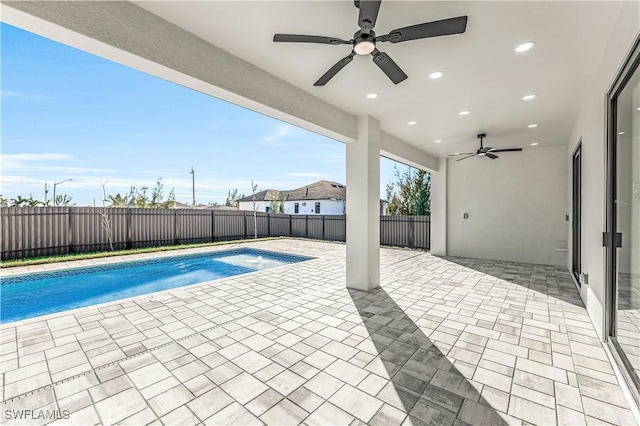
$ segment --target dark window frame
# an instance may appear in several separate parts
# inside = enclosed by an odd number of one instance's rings
[[[315,208],[314,210],[316,214],[320,214],[320,202],[315,202]]]
[[[582,232],[581,228],[582,222],[582,141],[580,140],[572,156],[572,236],[571,271],[579,287],[581,287],[580,274],[582,272],[581,265]]]

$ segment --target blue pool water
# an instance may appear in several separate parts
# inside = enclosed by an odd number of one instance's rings
[[[166,258],[122,263],[24,275],[2,279],[0,287],[0,323],[5,323],[121,299],[265,269],[306,260],[311,258],[251,249],[236,249],[205,254],[174,256]]]

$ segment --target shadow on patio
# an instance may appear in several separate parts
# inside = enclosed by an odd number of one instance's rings
[[[396,401],[387,401],[409,414],[414,425],[432,424],[437,425],[462,425],[466,424],[489,425],[506,425],[505,420],[484,400],[476,389],[381,287],[369,292],[349,290],[350,295],[375,346],[377,352],[391,381],[377,398],[384,398],[384,393]],[[469,351],[470,355],[479,358],[480,354]],[[473,347],[473,338],[469,338],[469,348]]]

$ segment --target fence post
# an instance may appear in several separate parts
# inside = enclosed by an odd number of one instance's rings
[[[216,239],[216,230],[215,232],[216,226],[216,212],[215,210],[211,210],[211,242],[214,242]]]
[[[127,208],[126,223],[126,233],[127,231],[126,240],[126,248],[131,250],[132,246],[132,210],[131,208]]]
[[[410,248],[414,248],[414,243],[415,223],[414,218],[413,216],[409,216],[409,240],[408,244]]]
[[[308,238],[309,236],[308,230],[309,220],[309,215],[306,215],[305,218],[306,218],[305,223],[305,237]]]
[[[244,235],[244,239],[247,239],[248,237],[247,220],[247,215],[245,210],[243,213]]]
[[[324,242],[325,238],[325,215],[322,215],[322,239]]]
[[[290,237],[294,236],[292,234],[292,226],[293,216],[291,213],[289,216],[290,221],[289,219],[289,235]]]
[[[271,214],[267,213],[267,237],[271,237],[270,215]]]
[[[177,210],[174,210],[174,245],[178,245],[178,238],[177,221]]]
[[[68,218],[68,233],[69,253],[73,253],[74,251],[74,242],[73,221],[73,212],[72,207],[69,207],[68,212],[69,217]]]

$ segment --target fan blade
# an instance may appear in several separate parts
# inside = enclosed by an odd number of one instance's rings
[[[363,0],[358,2],[359,12],[359,16],[358,25],[360,26],[362,33],[369,34],[375,25],[379,11],[381,1],[375,1]]]
[[[315,43],[335,45],[345,44],[349,44],[352,42],[343,40],[338,38],[321,36],[305,35],[283,34],[275,34],[273,38],[273,42],[288,42],[311,43]]]
[[[380,52],[377,48],[370,54],[373,56],[373,60],[387,76],[391,79],[394,84],[397,84],[408,78],[406,74],[402,70],[386,53]]]
[[[319,80],[314,83],[314,86],[323,86],[341,70],[349,63],[353,60],[353,58],[356,54],[355,52],[351,52],[351,54],[344,58],[339,61],[324,74]]]
[[[395,43],[418,39],[465,33],[467,21],[467,16],[459,17],[425,23],[398,29],[393,30],[387,35],[376,37],[376,41],[388,41]]]
[[[474,156],[476,155],[475,153],[470,155],[469,155],[456,160],[456,162],[458,162]]]
[[[513,148],[509,149],[492,149],[489,151],[493,153],[500,152],[517,152],[522,151],[522,148]]]
[[[448,156],[452,156],[469,155],[474,155],[477,153],[457,153],[455,154],[451,154]]]
[[[485,156],[493,160],[497,158],[499,158],[499,157],[491,153],[486,153],[486,155]]]

